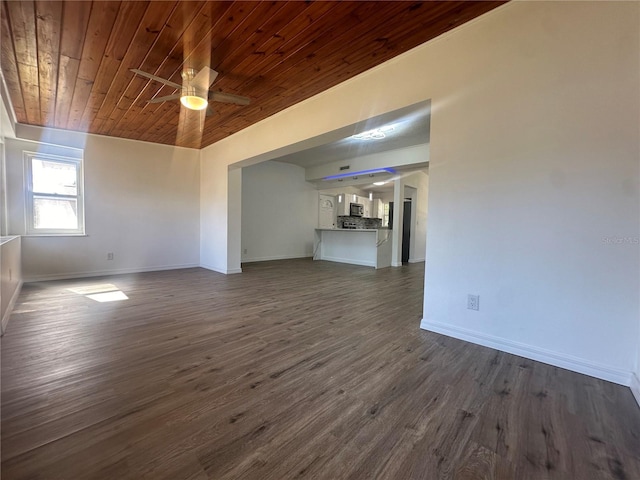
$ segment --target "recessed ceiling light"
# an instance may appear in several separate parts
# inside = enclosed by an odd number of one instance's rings
[[[380,186],[384,185],[387,182],[381,181],[377,182],[374,182],[373,185]]]
[[[386,132],[394,131],[395,127],[392,125],[387,125],[374,129],[357,134],[353,135],[351,138],[359,140],[378,140],[382,139],[386,137]]]

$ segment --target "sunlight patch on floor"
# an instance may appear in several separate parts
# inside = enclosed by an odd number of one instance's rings
[[[86,296],[88,298],[101,303],[107,302],[127,300],[128,298],[125,293],[121,291],[118,287],[112,284],[98,284],[81,287],[69,288],[67,290],[77,294]]]

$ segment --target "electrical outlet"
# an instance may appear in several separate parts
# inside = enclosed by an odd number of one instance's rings
[[[114,260],[114,253],[112,252],[108,252],[107,255],[107,260],[110,261]]]
[[[469,309],[478,311],[479,309],[479,295],[473,295],[469,294],[468,296],[467,307]]]

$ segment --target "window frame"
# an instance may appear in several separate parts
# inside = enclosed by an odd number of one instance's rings
[[[23,154],[24,161],[25,199],[25,226],[26,234],[32,236],[80,236],[85,235],[84,202],[84,184],[83,162],[82,158],[78,158],[24,151]],[[63,164],[70,164],[75,166],[76,170],[76,184],[77,186],[76,195],[55,194],[38,192],[34,192],[33,187],[33,160],[40,160],[53,162]],[[77,211],[78,227],[74,229],[56,228],[35,228],[34,197],[42,197],[54,199],[76,199]]]

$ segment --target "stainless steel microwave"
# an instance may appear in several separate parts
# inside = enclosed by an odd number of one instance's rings
[[[362,217],[364,213],[364,206],[361,204],[354,203],[350,203],[350,216],[358,217]]]

